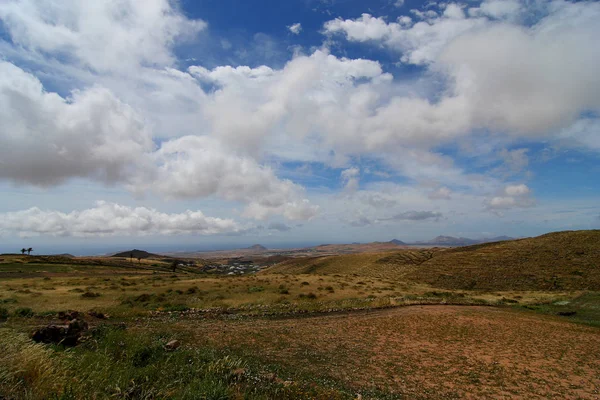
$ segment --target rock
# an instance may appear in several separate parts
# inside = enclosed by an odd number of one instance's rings
[[[109,317],[110,316],[101,312],[94,311],[90,311],[89,310],[88,315],[94,318],[101,319],[108,319]]]
[[[180,341],[176,340],[170,340],[165,346],[166,350],[171,351],[173,351],[179,348],[181,344]]]
[[[235,380],[241,380],[244,376],[246,373],[246,369],[244,368],[239,368],[232,371],[232,374]]]
[[[58,313],[57,318],[64,321],[69,321],[80,318],[80,313],[77,311],[68,310],[70,311],[62,311]]]
[[[70,321],[68,326],[68,330],[70,334],[80,334],[87,330],[88,329],[88,325],[86,321],[82,319],[74,319]]]
[[[60,343],[67,336],[68,325],[53,325],[51,324],[47,326],[37,330],[33,333],[32,338],[35,342],[42,343]]]
[[[66,325],[59,325],[51,324],[37,330],[32,334],[32,340],[39,343],[45,343],[62,344],[66,346],[73,346],[77,345],[82,335],[88,328],[88,324],[84,320],[78,319],[74,319]]]
[[[259,376],[266,381],[271,382],[272,382],[276,381],[277,377],[277,375],[273,373],[264,373]]]
[[[562,312],[558,312],[557,315],[562,316],[573,316],[577,314],[577,312],[575,311],[560,311]]]

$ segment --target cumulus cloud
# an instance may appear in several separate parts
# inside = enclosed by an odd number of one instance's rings
[[[301,23],[295,23],[287,27],[288,29],[291,33],[295,35],[299,35],[300,34],[302,30],[302,26]]]
[[[163,142],[157,149],[144,121],[134,110],[121,102],[108,90],[97,87],[75,92],[67,100],[55,94],[45,92],[39,80],[10,63],[2,62],[0,66],[0,115],[3,122],[0,126],[0,177],[14,182],[49,187],[75,177],[84,177],[111,184],[122,183],[135,192],[153,192],[169,198],[197,198],[215,195],[227,200],[243,202],[250,205],[244,215],[262,219],[273,214],[281,214],[293,219],[306,219],[315,215],[318,209],[303,199],[301,187],[288,180],[280,180],[271,169],[260,165],[253,158],[237,155],[209,137],[188,136]]]
[[[413,14],[422,21],[415,22],[405,17],[389,23],[383,17],[375,17],[366,13],[356,19],[348,19],[344,20],[340,18],[326,22],[324,26],[324,31],[329,34],[343,34],[348,40],[358,42],[380,42],[386,47],[401,54],[402,62],[411,64],[424,65],[431,63],[436,59],[447,44],[453,39],[468,31],[485,25],[486,20],[482,18],[466,18],[461,8],[451,3],[441,16],[431,10],[423,13],[413,9]]]
[[[468,18],[457,4],[448,4],[442,15],[430,15],[427,20],[409,24],[390,22],[366,14],[355,20],[331,20],[324,25],[328,34],[342,33],[348,40],[362,42],[377,42],[399,53],[403,62],[428,66],[432,72],[439,73],[447,79],[448,86],[446,94],[435,104],[417,100],[395,99],[392,110],[412,109],[421,125],[413,124],[412,131],[420,129],[428,136],[443,140],[445,136],[456,136],[477,128],[484,128],[517,136],[556,135],[556,131],[574,123],[583,112],[600,110],[600,81],[594,77],[594,65],[600,64],[600,52],[594,38],[600,35],[600,28],[596,22],[600,14],[600,3],[572,3],[558,0],[549,3],[544,16],[531,26],[519,25],[499,18],[521,12],[519,7],[498,6],[495,2],[484,2],[480,11],[470,10]],[[447,123],[443,133],[435,135],[435,124],[443,120]],[[428,127],[423,121],[431,121]],[[450,111],[455,110],[462,118]]]
[[[47,93],[38,79],[10,63],[0,61],[0,178],[42,186],[52,186],[74,177],[86,177],[109,183],[126,181],[131,170],[142,164],[145,153],[153,150],[154,144],[142,118],[132,108],[121,102],[108,90],[98,87],[73,92],[69,98],[62,98],[55,93]]]
[[[486,0],[481,3],[479,7],[473,7],[468,10],[469,15],[474,17],[481,16],[486,16],[497,19],[511,18],[510,19],[518,18],[525,8],[519,0]]]
[[[108,202],[100,201],[93,208],[65,213],[57,211],[45,210],[36,207],[21,211],[14,212],[0,213],[0,233],[7,234],[16,234],[23,237],[42,236],[103,237],[116,236],[175,235],[190,234],[205,235],[242,233],[245,229],[232,219],[226,219],[207,217],[200,211],[187,211],[183,213],[173,214],[162,213],[154,209],[143,207],[130,207]]]
[[[400,81],[384,71],[380,62],[334,56],[324,47],[309,54],[298,53],[281,67],[195,65],[179,71],[173,51],[175,45],[205,29],[205,22],[188,19],[169,0],[77,2],[13,0],[0,3],[0,18],[10,41],[0,41],[9,59],[18,54],[33,74],[6,62],[0,63],[0,180],[49,187],[76,177],[123,185],[135,193],[150,192],[174,199],[215,197],[243,204],[242,216],[263,219],[279,214],[289,219],[311,219],[318,211],[299,184],[277,176],[277,161],[325,163],[348,171],[362,155],[383,163],[391,172],[435,191],[423,194],[423,199],[459,198],[460,190],[488,194],[504,184],[495,176],[472,175],[439,150],[445,143],[460,143],[474,138],[503,137],[489,152],[503,160],[511,175],[527,167],[528,157],[525,149],[498,151],[525,140],[567,139],[583,147],[599,149],[596,116],[600,107],[600,83],[594,66],[600,65],[599,29],[600,4],[591,2],[540,1],[542,11],[529,13],[530,2],[487,0],[477,7],[438,3],[391,21],[366,14],[356,19],[337,19],[324,24],[327,35],[342,35],[348,40],[382,46],[397,53],[401,62],[418,65],[427,71],[427,83]],[[486,201],[488,209],[510,208],[525,204],[532,196],[508,191],[497,192]],[[45,90],[35,74],[45,82],[57,77],[68,79],[68,90],[61,86],[59,95]],[[394,197],[370,195],[370,204],[396,205]],[[342,177],[348,189],[357,190],[359,174]],[[82,89],[69,92],[71,86]]]
[[[280,180],[271,169],[257,164],[255,160],[249,157],[235,154],[229,151],[217,141],[208,137],[187,136],[164,143],[152,156],[158,168],[152,180],[145,179],[136,186],[136,190],[145,191],[149,190],[158,192],[168,197],[179,198],[193,198],[214,195],[230,201],[239,201],[248,204],[242,215],[260,220],[274,214],[279,214],[293,220],[310,219],[316,215],[318,208],[302,197],[303,189],[289,180]]]
[[[357,191],[359,187],[359,181],[360,169],[356,168],[357,167],[352,167],[341,172],[341,177],[344,184],[344,188],[346,191],[351,193]]]
[[[535,202],[531,195],[531,191],[527,185],[523,184],[517,185],[508,185],[497,195],[485,201],[485,204],[487,209],[494,212],[499,212],[502,210],[506,210],[514,208],[525,208],[533,206]]]
[[[162,66],[174,64],[175,59],[171,51],[174,41],[190,38],[206,28],[206,23],[200,20],[190,20],[182,14],[171,0],[148,0],[141,2],[133,0],[114,1],[110,0],[81,1],[77,0],[54,1],[49,0],[8,0],[0,3],[0,18],[15,44],[36,51],[53,54],[68,54],[74,61],[97,72],[120,71],[137,68],[141,65]]]

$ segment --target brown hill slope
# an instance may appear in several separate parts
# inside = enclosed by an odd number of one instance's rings
[[[580,290],[600,290],[600,230],[592,231],[572,231],[552,233],[533,238],[477,245],[445,250],[436,254],[433,258],[407,274],[406,278],[420,282],[424,282],[440,288],[455,289],[514,290],[563,290],[567,289]]]
[[[488,290],[600,290],[600,230],[588,231],[573,231],[552,233],[534,238],[483,244],[443,250],[435,249],[403,250],[391,253],[370,253],[308,258],[299,258],[284,262],[268,269],[266,273],[311,274],[352,274],[387,279],[398,279],[426,283],[438,288]]]
[[[397,252],[346,254],[345,255],[298,258],[286,261],[268,269],[265,273],[298,274],[321,274],[325,275],[336,274],[345,274],[387,279],[402,279],[407,273],[432,257],[435,249],[403,250]]]

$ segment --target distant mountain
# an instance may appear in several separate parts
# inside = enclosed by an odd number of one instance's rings
[[[448,246],[465,246],[492,242],[496,242],[509,240],[513,240],[515,239],[507,236],[501,236],[490,238],[477,239],[473,239],[462,237],[442,236],[438,236],[431,240],[424,242],[418,242],[414,244],[425,245]]]
[[[255,244],[255,245],[249,247],[246,249],[258,251],[262,251],[267,250],[267,248],[259,244]]]
[[[159,255],[150,253],[142,250],[133,249],[133,250],[117,253],[111,256],[114,257],[130,258],[139,259],[143,259],[155,257],[164,257]]]
[[[388,242],[396,245],[406,245],[406,243],[402,241],[397,239],[394,239]]]

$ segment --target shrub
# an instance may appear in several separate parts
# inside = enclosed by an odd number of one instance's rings
[[[250,287],[248,290],[248,292],[253,293],[262,292],[264,291],[264,287],[260,286],[255,286],[257,287]]]
[[[32,309],[30,308],[18,308],[14,311],[14,315],[20,317],[24,317],[29,318],[34,316],[34,313]]]
[[[89,291],[82,293],[80,297],[83,298],[96,298],[101,296],[101,294],[99,293]]]
[[[181,312],[190,310],[191,309],[187,306],[183,304],[176,304],[172,305],[170,304],[166,304],[164,307],[164,311],[171,312]]]
[[[9,313],[8,309],[4,308],[5,307],[0,307],[0,321],[8,319]]]
[[[298,295],[298,297],[303,299],[305,298],[312,299],[310,300],[315,299],[317,298],[316,294],[315,294],[311,292],[311,293],[306,294],[302,294]]]

